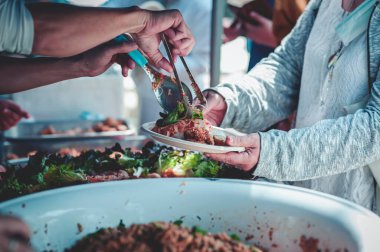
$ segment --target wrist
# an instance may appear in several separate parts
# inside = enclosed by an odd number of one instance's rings
[[[90,76],[90,71],[88,67],[86,65],[81,55],[77,55],[72,57],[64,58],[59,62],[64,65],[63,69],[64,69],[68,72],[70,76],[68,76],[70,79],[73,78],[85,77]],[[68,70],[68,71],[66,70],[67,68]]]
[[[145,29],[146,26],[150,17],[150,12],[146,10],[140,9],[139,7],[133,6],[135,7],[126,8],[124,11],[124,16],[123,20],[124,20],[123,24],[122,24],[125,29],[125,33],[136,33],[140,32]]]

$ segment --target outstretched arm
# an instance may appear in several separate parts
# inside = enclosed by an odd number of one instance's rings
[[[147,19],[147,15],[142,11],[137,8],[109,9],[101,8],[79,7],[62,4],[41,3],[31,4],[26,5],[30,12],[33,18],[34,28],[34,38],[32,50],[33,54],[57,57],[66,57],[76,55],[108,41],[123,33],[133,33],[141,31],[145,26]]]
[[[180,12],[176,10],[171,10],[155,12],[140,9],[136,7],[115,9],[79,7],[61,4],[47,3],[37,3],[24,5],[23,1],[0,0],[0,51],[5,51],[10,53],[33,54],[56,57],[69,57],[81,53],[110,40],[123,33],[130,33],[137,43],[139,47],[156,67],[172,72],[172,68],[169,63],[163,56],[159,50],[160,38],[160,33],[164,33],[168,36],[168,40],[173,46],[173,54],[184,56],[190,53],[195,43],[193,36],[186,25]]]
[[[42,58],[30,59],[18,58],[0,57],[0,94],[20,92],[26,90],[69,79],[87,76],[96,76],[107,70],[112,64],[116,62],[122,65],[123,76],[127,76],[128,68],[134,68],[134,63],[129,59],[122,58],[122,55],[138,48],[134,42],[118,44],[111,42],[99,46],[82,54],[76,56],[64,58]]]

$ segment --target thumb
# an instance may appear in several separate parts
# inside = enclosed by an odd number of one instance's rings
[[[255,147],[256,145],[256,139],[255,135],[258,135],[256,134],[248,134],[250,135],[242,136],[227,136],[226,140],[226,144],[229,146],[240,147],[247,147],[245,148]]]
[[[20,107],[20,106],[13,102],[9,101],[8,101],[7,105],[8,109],[12,111],[21,117],[28,118],[30,117],[30,115]]]
[[[252,12],[249,12],[249,16],[251,19],[259,24],[264,24],[267,20],[268,19],[258,13],[254,11],[250,11]]]
[[[125,42],[114,44],[111,46],[110,47],[110,53],[114,54],[113,55],[125,53],[129,53],[130,52],[138,49],[138,47],[136,43],[131,41],[132,42]]]

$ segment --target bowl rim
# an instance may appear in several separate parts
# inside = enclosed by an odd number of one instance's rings
[[[235,179],[213,178],[157,178],[153,179],[149,178],[143,178],[139,179],[134,179],[103,182],[75,185],[43,191],[34,193],[5,201],[0,203],[0,214],[2,209],[19,204],[23,204],[26,201],[43,198],[43,197],[56,195],[73,192],[83,191],[89,189],[97,188],[101,189],[107,187],[112,187],[127,184],[146,183],[151,184],[151,182],[158,183],[171,183],[175,184],[182,183],[201,183],[206,184],[210,183],[231,184],[238,184],[248,186],[268,187],[301,193],[306,193],[312,196],[334,201],[368,217],[376,217],[380,221],[380,217],[368,209],[355,203],[339,197],[329,194],[309,189],[291,185],[280,184],[271,182]]]

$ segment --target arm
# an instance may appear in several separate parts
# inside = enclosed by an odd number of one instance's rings
[[[32,59],[16,58],[0,57],[0,94],[20,92],[26,90],[69,79],[87,76],[97,76],[105,71],[116,61],[122,65],[124,77],[127,73],[127,68],[133,68],[134,64],[130,60],[126,60],[120,57],[120,54],[124,54],[137,49],[136,43],[124,43],[120,44],[112,43],[108,43],[103,45],[99,46],[80,55],[66,58],[38,58]]]
[[[308,128],[298,129],[292,130],[288,133],[274,130],[264,133],[260,133],[261,139],[261,146],[260,161],[256,169],[255,174],[277,180],[302,180],[337,174],[349,171],[369,164],[379,159],[380,155],[380,73],[372,89],[372,95],[365,109],[358,110],[355,114],[346,116],[335,120],[324,120]]]
[[[243,137],[227,137],[226,145],[246,147],[245,151],[240,153],[232,152],[225,154],[209,154],[210,158],[229,164],[246,171],[250,171],[255,165],[254,175],[264,177],[278,181],[292,181],[305,180],[334,175],[342,173],[368,165],[379,159],[380,155],[380,70],[372,90],[372,94],[366,108],[358,110],[355,114],[349,115],[335,119],[329,119],[323,120],[308,128],[295,129],[288,132],[276,130],[250,134]]]
[[[57,57],[66,57],[75,55],[108,41],[123,33],[135,33],[141,31],[145,26],[147,19],[145,12],[135,8],[112,9],[79,7],[61,4],[40,3],[36,4],[28,4],[27,6],[33,18],[34,24],[34,39],[32,51],[33,54]]]
[[[310,5],[292,32],[275,51],[269,57],[258,64],[246,75],[233,83],[228,83],[219,85],[212,89],[224,97],[227,104],[227,111],[221,126],[224,127],[232,127],[245,132],[253,132],[265,129],[271,125],[281,120],[286,118],[295,110],[297,102],[304,55],[307,40],[313,24],[315,16],[315,9],[314,5]]]
[[[83,52],[112,39],[121,33],[131,33],[138,45],[140,50],[144,52],[153,64],[158,68],[162,68],[169,72],[173,71],[170,64],[163,56],[159,50],[160,34],[164,33],[168,36],[168,40],[173,46],[173,55],[188,56],[194,45],[195,41],[190,31],[186,25],[179,11],[175,10],[170,10],[157,12],[142,10],[136,7],[115,9],[78,7],[60,4],[38,3],[25,6],[23,1],[0,0],[0,20],[3,25],[0,28],[0,51],[6,51],[12,53],[34,54],[57,57],[69,57]]]
[[[62,58],[64,59],[50,58],[26,59],[0,57],[0,94],[13,93],[22,91],[65,80],[84,76],[79,67],[79,63],[73,58]]]

